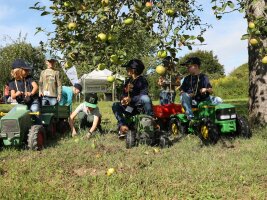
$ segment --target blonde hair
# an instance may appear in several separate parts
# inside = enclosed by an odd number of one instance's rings
[[[24,70],[20,68],[16,68],[16,69],[11,70],[11,76],[16,80],[23,80],[23,79],[25,76],[25,71]]]

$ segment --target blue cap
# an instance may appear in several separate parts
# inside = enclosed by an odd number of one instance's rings
[[[31,70],[33,68],[31,66],[27,65],[25,61],[21,59],[16,59],[12,64],[12,68],[14,69],[19,68]]]

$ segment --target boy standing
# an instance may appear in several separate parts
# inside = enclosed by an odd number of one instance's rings
[[[46,60],[46,63],[47,69],[43,70],[40,75],[39,84],[39,96],[42,97],[42,105],[55,105],[59,100],[60,102],[62,90],[61,86],[61,82],[59,78],[59,71],[55,70],[55,65],[57,61],[58,60],[52,59],[54,58],[50,58]]]

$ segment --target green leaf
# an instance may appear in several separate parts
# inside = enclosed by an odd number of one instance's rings
[[[41,13],[41,16],[49,15],[51,13],[49,12],[45,11]]]
[[[235,6],[233,2],[232,1],[228,1],[227,4],[231,9],[234,9]]]
[[[250,38],[250,35],[248,34],[244,34],[243,36],[242,34],[241,40],[246,40]]]

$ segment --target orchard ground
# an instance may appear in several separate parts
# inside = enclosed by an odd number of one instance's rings
[[[200,141],[196,136],[190,134],[169,148],[157,150],[153,147],[141,146],[131,149],[125,149],[125,141],[119,140],[112,130],[116,128],[116,122],[111,109],[112,102],[99,102],[99,106],[103,116],[109,123],[102,124],[108,133],[103,136],[96,136],[88,140],[81,139],[83,134],[75,138],[67,136],[55,141],[50,141],[49,146],[41,151],[34,151],[10,149],[3,149],[0,153],[0,199],[267,199],[267,193],[267,147],[267,129],[261,129],[253,130],[253,135],[251,139],[235,138],[225,138],[213,146],[201,146]],[[238,112],[247,115],[247,101],[231,101],[238,106]],[[115,172],[108,176],[107,172],[110,168],[114,168]]]

